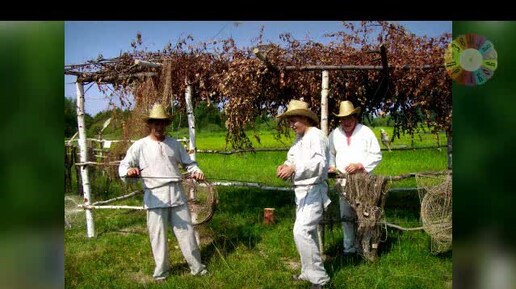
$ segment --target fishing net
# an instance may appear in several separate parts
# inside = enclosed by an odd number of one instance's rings
[[[418,187],[418,191],[421,203],[421,219],[424,230],[431,236],[431,252],[435,254],[448,251],[452,245],[452,180],[450,174],[440,176],[420,174],[416,176],[416,182]]]
[[[387,180],[384,176],[376,175],[372,175],[365,173],[348,174],[336,184],[336,188],[346,199],[350,205],[355,211],[357,216],[356,223],[356,227],[355,242],[360,246],[359,250],[365,260],[372,261],[376,261],[378,257],[378,247],[381,240],[382,230],[380,222],[384,215],[384,205],[386,200],[387,186]]]
[[[218,202],[218,198],[216,189],[210,182],[206,181],[197,181],[191,178],[185,178],[182,183],[184,192],[187,197],[193,225],[200,225],[210,221],[214,214]]]
[[[66,229],[70,229],[78,225],[85,225],[85,218],[84,209],[78,206],[83,203],[82,197],[77,195],[66,195],[64,198],[64,225]]]

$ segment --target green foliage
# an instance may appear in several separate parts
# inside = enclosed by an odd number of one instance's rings
[[[375,127],[379,126],[388,127],[386,126],[392,127],[394,124],[394,122],[390,116],[387,116],[383,117],[377,117],[370,119],[368,118],[364,118],[363,123],[364,124],[371,127]]]
[[[195,119],[196,127],[200,131],[205,129],[208,131],[220,131],[224,127],[223,125],[221,113],[215,105],[206,103],[204,101],[197,104],[194,110]]]
[[[77,130],[77,115],[75,101],[69,98],[65,97],[64,98],[64,136],[67,138],[71,137]]]
[[[77,123],[77,118],[76,99],[64,97],[64,134],[65,138],[69,138],[73,136],[77,132],[78,128]],[[85,125],[87,129],[87,136],[90,136],[88,128],[95,124],[94,119],[89,114],[85,113],[84,117]]]

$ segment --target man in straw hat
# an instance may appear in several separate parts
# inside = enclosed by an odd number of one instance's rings
[[[355,108],[351,102],[346,100],[340,103],[339,113],[334,115],[338,117],[340,121],[340,126],[333,130],[329,136],[330,155],[329,164],[329,172],[339,172],[347,174],[352,174],[360,172],[371,172],[378,165],[382,158],[382,156],[379,143],[373,131],[365,125],[358,123],[358,115],[360,112],[360,107]],[[356,242],[355,237],[356,224],[352,221],[343,221],[344,241],[344,255],[355,254],[360,250],[360,245]],[[341,218],[348,220],[356,219],[356,213],[342,195],[339,199]],[[345,188],[345,179],[339,179],[339,185]]]
[[[168,275],[170,267],[169,262],[167,238],[168,225],[170,224],[177,239],[180,248],[190,268],[192,275],[204,275],[208,272],[201,262],[200,250],[196,241],[186,198],[181,185],[181,173],[178,166],[180,163],[195,179],[204,180],[204,174],[178,141],[165,135],[166,128],[171,122],[171,117],[167,115],[162,105],[155,103],[148,116],[143,118],[150,133],[145,137],[137,141],[129,148],[125,157],[121,162],[119,168],[119,173],[124,182],[141,180],[145,189],[144,198],[144,207],[147,211],[147,224],[155,265],[153,276],[157,281],[164,281]]]
[[[293,232],[296,246],[301,258],[301,274],[293,276],[294,280],[305,280],[312,283],[312,288],[322,288],[330,279],[325,270],[319,249],[317,234],[317,225],[322,220],[323,209],[329,205],[330,201],[327,195],[328,160],[329,156],[327,137],[316,127],[318,120],[316,114],[309,110],[306,102],[295,100],[291,100],[285,113],[278,116],[280,120],[287,119],[289,125],[296,133],[295,141],[288,152],[287,159],[283,164],[277,167],[276,176],[284,180],[290,179],[294,185],[296,208],[296,217]]]

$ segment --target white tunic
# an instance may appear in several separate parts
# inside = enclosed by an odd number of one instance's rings
[[[370,172],[378,165],[382,158],[380,147],[377,139],[373,131],[369,128],[359,123],[358,122],[351,136],[350,144],[348,145],[345,133],[340,126],[332,131],[329,136],[330,157],[329,161],[329,165],[334,167],[341,172],[345,172],[345,168],[351,163],[361,163],[367,172]]]
[[[321,186],[322,202],[325,208],[330,202],[327,193],[327,186],[326,181],[328,177],[328,161],[329,157],[328,140],[322,131],[315,127],[310,127],[303,136],[297,136],[292,146],[288,151],[287,160],[283,163],[290,166],[295,165],[295,172],[292,177],[293,185],[297,187],[295,188],[296,198],[296,204],[303,200],[308,192],[313,191],[314,186]]]
[[[179,169],[179,163],[190,172],[202,171],[198,167],[196,162],[192,160],[183,147],[177,140],[167,137],[162,141],[155,141],[148,136],[137,141],[129,148],[125,157],[121,162],[119,168],[119,173],[123,181],[127,182],[133,179],[125,177],[129,168],[134,167],[138,167],[141,172],[141,179],[145,190],[144,201],[144,206],[146,209],[153,208],[178,206],[186,203],[186,198],[182,192],[180,181],[181,181],[181,173]]]

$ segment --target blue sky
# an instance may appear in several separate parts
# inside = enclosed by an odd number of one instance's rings
[[[195,42],[222,39],[232,36],[238,46],[250,46],[253,39],[257,37],[262,26],[264,26],[264,42],[279,42],[279,34],[289,32],[298,40],[309,38],[315,41],[326,42],[325,33],[331,33],[343,30],[342,22],[338,21],[67,21],[65,25],[65,64],[79,64],[95,58],[100,54],[107,58],[116,57],[122,52],[131,50],[130,44],[135,39],[138,32],[142,33],[143,45],[150,51],[161,49],[169,42],[173,44],[180,38],[184,38],[188,35],[192,35]],[[445,32],[452,33],[452,21],[397,21],[413,33],[433,37],[438,36]],[[85,96],[85,110],[92,116],[101,111],[108,109],[108,102],[103,94],[97,90],[95,86],[87,86]],[[75,97],[75,76],[65,76],[65,97]]]

